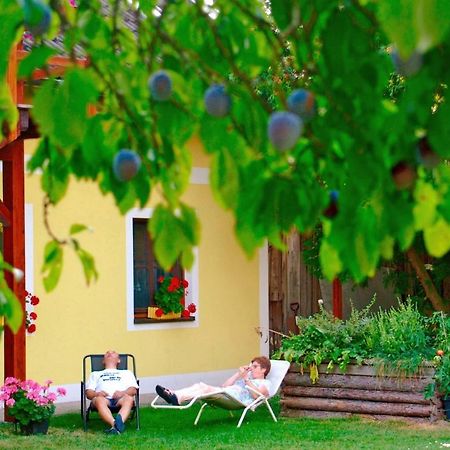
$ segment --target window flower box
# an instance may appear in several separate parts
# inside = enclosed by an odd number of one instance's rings
[[[159,314],[157,314],[157,311],[161,309],[158,307],[148,307],[148,318],[152,319],[161,320],[169,320],[181,318],[181,312],[171,312]]]

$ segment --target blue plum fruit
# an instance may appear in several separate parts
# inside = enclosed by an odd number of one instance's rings
[[[141,165],[141,159],[139,155],[133,151],[126,149],[122,149],[115,155],[113,163],[113,171],[117,179],[122,182],[131,180],[135,176],[139,170]]]
[[[303,123],[300,117],[293,113],[285,111],[280,111],[271,114],[268,126],[268,136],[273,146],[277,149],[282,151],[291,149],[296,143],[303,130]]]
[[[421,52],[415,51],[406,59],[402,58],[396,48],[391,52],[391,56],[396,72],[400,75],[407,77],[415,75],[419,71],[422,66],[423,62],[423,58]]]
[[[231,97],[227,94],[223,85],[211,85],[206,91],[204,97],[204,102],[206,111],[211,115],[215,117],[222,117],[226,116],[229,112],[231,108]]]
[[[415,181],[416,177],[416,172],[414,168],[405,161],[401,161],[395,165],[391,170],[391,174],[394,182],[397,188],[401,190],[408,189],[412,187]]]
[[[47,32],[50,26],[51,20],[51,11],[49,7],[44,3],[40,0],[24,0],[23,3],[24,19],[25,27],[35,36],[39,36]]]
[[[441,161],[441,157],[436,153],[435,153],[426,137],[423,137],[418,143],[416,151],[417,161],[427,169],[432,169],[436,167]]]
[[[289,111],[296,114],[300,116],[305,123],[311,120],[314,116],[316,112],[316,107],[314,95],[310,91],[303,89],[297,89],[291,93],[287,100],[287,103]]]
[[[337,215],[339,211],[338,204],[339,192],[335,190],[333,190],[329,192],[329,203],[327,207],[323,212],[323,215],[328,218],[332,219],[333,218]]]
[[[172,93],[172,81],[169,75],[165,71],[161,70],[151,75],[148,82],[148,86],[152,96],[156,101],[165,101],[169,99]]]

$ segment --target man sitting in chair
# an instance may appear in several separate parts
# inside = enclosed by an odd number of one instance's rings
[[[156,393],[168,403],[177,406],[184,402],[196,397],[216,392],[225,392],[245,405],[249,405],[260,395],[268,396],[270,389],[270,381],[265,379],[269,372],[271,367],[270,360],[264,356],[254,357],[250,365],[240,367],[236,373],[223,383],[222,387],[216,387],[200,382],[186,388],[172,391],[159,385],[156,386]]]
[[[112,427],[105,432],[109,434],[119,434],[123,432],[125,428],[124,424],[128,418],[134,403],[134,397],[137,393],[138,385],[134,374],[129,370],[121,370],[117,369],[120,362],[119,354],[115,351],[107,351],[104,356],[103,361],[105,369],[101,371],[95,371],[91,373],[89,379],[86,384],[85,394],[95,407],[103,421]],[[109,407],[121,407],[114,419]]]

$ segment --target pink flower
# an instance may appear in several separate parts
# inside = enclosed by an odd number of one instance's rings
[[[9,408],[10,407],[14,406],[15,402],[16,401],[12,398],[11,398],[7,400],[6,399],[6,404]]]
[[[46,386],[48,388],[53,382],[54,381],[49,379],[45,381],[44,386]]]
[[[67,392],[66,393],[66,389],[62,387],[58,387],[57,389],[57,393],[61,396],[65,396]]]
[[[70,7],[71,6],[74,8],[78,7],[77,6],[76,0],[69,0]]]

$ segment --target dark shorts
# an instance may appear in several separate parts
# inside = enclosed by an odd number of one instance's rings
[[[113,408],[117,406],[118,399],[108,399],[110,403],[109,402],[109,406]]]

